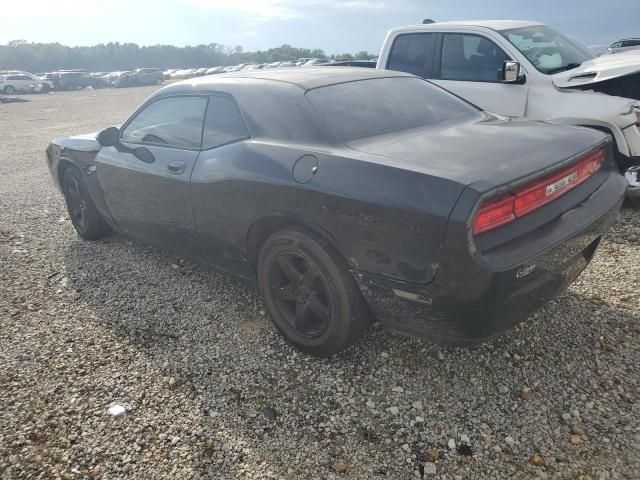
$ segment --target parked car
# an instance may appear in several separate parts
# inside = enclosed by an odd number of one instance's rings
[[[348,66],[355,67],[372,68],[376,68],[377,62],[369,60],[341,60],[337,61],[333,61],[322,65],[323,66]]]
[[[625,39],[619,41],[612,44],[608,47],[607,51],[612,54],[617,53],[640,49],[640,38],[631,38]]]
[[[193,70],[191,69],[180,69],[182,70],[178,70],[171,75],[172,80],[173,79],[182,79],[191,78],[193,75]]]
[[[164,76],[162,71],[158,68],[141,68],[125,73],[111,83],[116,87],[126,87],[150,85],[161,85],[164,81]]]
[[[47,79],[41,79],[27,72],[0,75],[0,91],[8,95],[20,92],[25,93],[29,92],[44,93],[50,91],[54,88],[54,84]]]
[[[309,353],[329,356],[360,338],[370,321],[366,304],[385,326],[401,332],[450,343],[478,342],[492,337],[521,321],[564,289],[587,265],[620,209],[626,183],[614,166],[611,138],[596,130],[539,122],[513,121],[489,114],[428,82],[405,73],[348,67],[271,70],[205,77],[164,87],[150,96],[120,128],[110,127],[98,133],[56,140],[47,148],[48,168],[64,194],[73,225],[82,238],[92,240],[106,236],[114,228],[211,265],[255,284],[275,325],[292,344]]]
[[[426,78],[485,109],[498,114],[572,124],[598,129],[613,136],[618,166],[622,172],[640,161],[640,51],[597,57],[586,48],[543,24],[527,21],[470,21],[465,22],[446,22],[394,28],[388,32],[377,64],[377,68],[409,72]]]
[[[317,66],[329,63],[329,60],[327,59],[312,59],[302,65],[303,66],[307,67],[312,66]]]
[[[59,90],[74,90],[83,89],[89,87],[94,88],[98,88],[106,86],[106,82],[102,79],[96,78],[84,72],[70,71],[62,71],[57,73],[58,74],[56,85]]]
[[[218,67],[213,67],[208,69],[206,73],[207,75],[216,74],[222,73],[224,71],[224,67],[222,66],[216,66]]]
[[[167,80],[171,78],[171,76],[179,69],[170,69],[163,71],[163,76],[165,80]]]

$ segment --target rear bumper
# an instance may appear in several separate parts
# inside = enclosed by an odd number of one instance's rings
[[[603,212],[576,228],[576,212],[569,211],[557,222],[567,222],[573,226],[576,233],[546,249],[540,254],[522,263],[502,269],[494,269],[480,262],[469,253],[455,248],[443,247],[442,260],[434,282],[428,285],[418,285],[354,271],[354,276],[367,302],[375,315],[386,328],[400,333],[423,338],[434,342],[454,345],[480,343],[496,336],[522,321],[559,294],[578,276],[591,260],[602,238],[616,218],[622,204],[625,183],[621,176],[616,174],[588,199],[574,209],[580,213]],[[536,245],[535,238],[530,244],[533,249]]]

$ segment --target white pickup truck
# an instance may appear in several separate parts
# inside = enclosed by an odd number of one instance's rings
[[[376,68],[405,71],[426,78],[488,111],[502,115],[529,118],[596,128],[611,134],[615,141],[618,165],[623,172],[640,162],[640,50],[597,57],[586,48],[543,24],[527,21],[512,21],[500,20],[431,23],[394,28],[387,33]]]

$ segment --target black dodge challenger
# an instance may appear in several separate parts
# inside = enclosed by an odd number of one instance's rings
[[[626,182],[614,167],[612,145],[608,136],[590,129],[498,118],[421,79],[404,73],[356,68],[328,69],[322,67],[220,75],[172,84],[154,93],[119,127],[111,127],[98,133],[53,141],[46,151],[49,170],[65,197],[72,223],[82,239],[100,239],[114,228],[255,283],[274,324],[293,345],[312,354],[329,355],[345,348],[363,334],[373,317],[392,330],[440,342],[462,344],[487,340],[522,320],[562,291],[586,266],[621,208]]]

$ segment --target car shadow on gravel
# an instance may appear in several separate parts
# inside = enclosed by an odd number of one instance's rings
[[[318,359],[298,353],[286,343],[267,319],[256,292],[207,268],[124,236],[115,235],[101,242],[73,242],[65,253],[66,275],[87,320],[110,330],[142,353],[150,364],[162,373],[155,381],[166,383],[167,395],[186,395],[199,413],[199,429],[181,434],[197,452],[196,470],[215,479],[237,476],[325,478],[336,472],[336,464],[343,462],[352,478],[376,477],[407,478],[423,468],[427,448],[439,451],[438,471],[475,477],[500,473],[535,475],[527,460],[535,452],[557,460],[545,467],[548,473],[572,471],[570,466],[612,462],[613,454],[606,447],[565,450],[571,426],[561,414],[575,409],[585,413],[577,420],[589,435],[615,437],[625,425],[638,426],[631,409],[629,376],[637,378],[639,317],[633,310],[598,297],[570,290],[512,331],[490,343],[471,349],[442,347],[390,334],[377,327],[355,347],[333,359]],[[622,411],[626,423],[606,422],[589,410]],[[469,449],[449,450],[448,442],[470,442]],[[504,436],[514,436],[515,443],[504,444]]]

